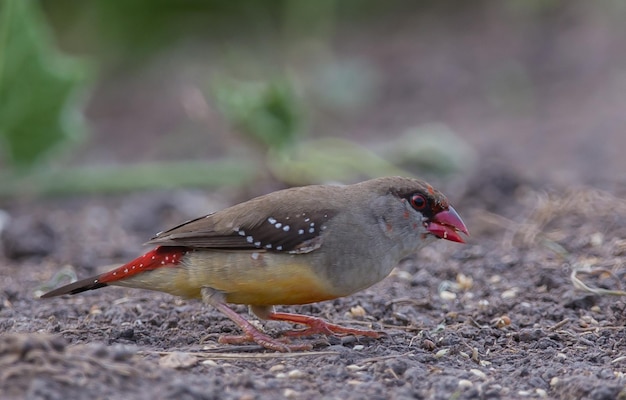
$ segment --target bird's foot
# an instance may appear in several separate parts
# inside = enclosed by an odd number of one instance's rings
[[[344,327],[342,326],[330,323],[320,318],[297,314],[272,312],[268,316],[269,319],[300,324],[308,326],[308,328],[296,330],[287,331],[283,333],[286,336],[306,336],[318,334],[341,336],[349,335],[364,336],[375,338],[380,338],[383,334],[375,331]]]
[[[272,338],[253,328],[255,331],[249,331],[242,335],[226,335],[219,337],[218,342],[221,344],[233,344],[256,343],[267,349],[281,352],[302,351],[312,350],[312,345],[308,344],[291,344]]]
[[[243,331],[244,335],[227,335],[219,337],[218,342],[222,344],[239,344],[253,342],[258,344],[267,349],[282,352],[312,350],[312,345],[308,344],[304,344],[296,345],[283,342],[270,337],[260,331],[248,321],[225,304],[220,298],[219,293],[209,288],[203,288],[201,292],[205,303],[212,305],[239,326],[239,328]]]

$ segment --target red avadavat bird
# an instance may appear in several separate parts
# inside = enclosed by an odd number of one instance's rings
[[[111,271],[67,285],[44,294],[42,298],[78,293],[111,285],[156,290],[187,298],[199,298],[218,309],[239,326],[245,335],[219,338],[221,343],[255,342],[270,350],[285,351],[311,349],[310,344],[292,344],[267,336],[229,307],[227,303],[247,304],[258,318],[285,321],[305,325],[308,329],[286,332],[290,336],[320,334],[380,336],[378,332],[339,326],[315,317],[273,311],[273,306],[313,303],[349,295],[369,287],[385,278],[402,259],[414,253],[432,239],[441,238],[457,242],[464,242],[459,233],[469,234],[459,215],[440,192],[421,180],[399,177],[385,177],[345,186],[315,185],[277,191],[199,218],[158,234],[147,243],[159,246],[140,257]]]

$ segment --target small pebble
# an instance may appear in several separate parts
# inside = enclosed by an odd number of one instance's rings
[[[481,379],[483,379],[487,378],[487,375],[482,371],[478,369],[471,369],[468,371],[477,377]]]
[[[457,283],[462,290],[468,290],[472,288],[473,284],[473,278],[469,276],[467,276],[461,273],[459,273],[456,278]]]
[[[358,305],[359,306],[352,307],[350,310],[350,315],[355,318],[362,318],[366,315],[366,311],[365,310],[362,306]]]
[[[283,391],[283,396],[286,398],[293,398],[297,397],[298,393],[298,392],[292,389],[291,389],[288,388]]]
[[[598,232],[591,234],[590,238],[590,242],[591,246],[596,247],[600,247],[603,243],[604,238],[602,233]]]
[[[306,377],[307,375],[307,374],[300,370],[296,369],[294,370],[292,370],[287,373],[287,377],[290,379],[301,379]]]
[[[502,328],[510,325],[511,324],[511,320],[510,319],[507,315],[503,315],[503,316],[496,318],[492,320],[492,324],[497,328]]]
[[[428,339],[424,339],[422,342],[422,348],[426,350],[433,351],[436,347],[435,343],[432,341]]]
[[[473,384],[470,380],[465,379],[461,379],[460,381],[459,379],[458,386],[461,388],[470,388],[474,385]]]
[[[501,298],[504,299],[511,299],[516,297],[517,295],[518,289],[516,288],[510,288],[512,289],[505,290],[505,291],[501,293]]]
[[[445,356],[449,351],[449,349],[442,349],[435,353],[435,357],[437,358],[441,358]]]
[[[282,364],[276,364],[269,368],[269,372],[274,372],[283,371],[285,368],[286,367]]]
[[[159,361],[159,365],[162,367],[177,369],[182,369],[189,368],[193,366],[198,362],[198,358],[190,353],[178,352],[172,352],[162,357]]]
[[[455,300],[457,297],[456,293],[445,290],[444,290],[439,293],[440,297],[444,300],[450,301],[451,300]]]
[[[398,279],[399,280],[407,282],[409,282],[411,281],[413,277],[410,273],[406,271],[401,270],[399,271],[398,271],[394,274]]]

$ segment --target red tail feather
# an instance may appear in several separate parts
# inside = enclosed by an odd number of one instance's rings
[[[180,261],[183,255],[190,250],[186,247],[179,247],[161,246],[154,249],[124,265],[103,274],[98,278],[98,282],[104,284],[124,279],[139,273],[152,270],[163,267],[169,267],[177,265]]]

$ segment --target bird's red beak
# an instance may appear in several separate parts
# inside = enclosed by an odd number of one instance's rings
[[[427,230],[436,237],[456,242],[463,243],[465,242],[458,232],[461,232],[469,236],[468,230],[460,217],[451,205],[447,210],[437,213],[427,224]]]

